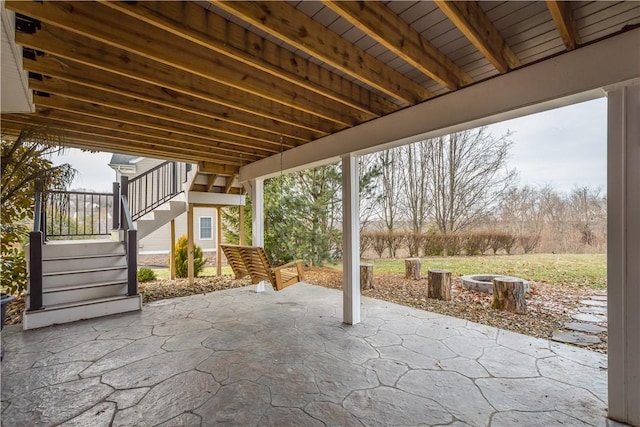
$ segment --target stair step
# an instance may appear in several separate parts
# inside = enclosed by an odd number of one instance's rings
[[[43,274],[55,274],[64,271],[75,271],[91,269],[101,269],[113,267],[122,267],[126,268],[127,264],[126,256],[121,254],[106,254],[102,255],[92,255],[72,257],[56,257],[43,259]]]
[[[127,266],[118,266],[116,267],[99,268],[91,269],[77,270],[56,272],[43,274],[43,289],[47,289],[74,285],[79,286],[94,283],[114,281],[126,281],[127,277]]]
[[[43,245],[43,259],[66,257],[84,256],[110,254],[124,254],[124,246],[121,242],[106,240],[89,240],[67,241],[50,241]]]
[[[43,274],[43,277],[55,276],[60,275],[66,275],[77,274],[88,273],[118,270],[127,269],[127,266],[113,266],[111,267],[106,267],[94,268],[78,270],[60,271]]]
[[[43,305],[46,307],[54,305],[69,303],[75,303],[85,301],[90,301],[99,298],[115,297],[125,295],[127,291],[127,281],[115,281],[113,282],[105,282],[82,285],[74,285],[57,287],[55,288],[43,289]]]
[[[72,303],[67,303],[51,305],[41,310],[33,311],[25,311],[23,318],[23,330],[34,329],[49,326],[56,324],[67,323],[76,321],[132,311],[136,311],[141,309],[141,298],[139,294],[134,296],[120,296],[97,298],[88,301]]]

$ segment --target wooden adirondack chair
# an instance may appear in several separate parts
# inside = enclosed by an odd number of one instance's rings
[[[262,247],[254,246],[226,245],[221,245],[222,250],[237,279],[250,275],[253,284],[257,284],[262,281],[269,281],[273,286],[274,290],[278,291],[303,280],[303,267],[301,259],[294,261],[281,266],[273,267],[270,264]]]

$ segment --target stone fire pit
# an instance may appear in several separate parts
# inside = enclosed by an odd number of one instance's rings
[[[520,278],[510,276],[490,274],[479,274],[477,275],[467,275],[461,277],[462,284],[465,288],[476,291],[486,293],[493,294],[493,279],[498,278],[507,278],[519,280],[523,282],[526,293],[530,289],[529,282],[524,280]]]

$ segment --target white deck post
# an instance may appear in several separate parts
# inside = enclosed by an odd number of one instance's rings
[[[252,245],[257,246],[264,247],[264,192],[263,187],[264,181],[261,179],[255,179],[250,181],[250,194],[252,205]],[[265,281],[256,284],[256,292],[263,292],[265,288]]]
[[[609,379],[608,384],[609,418],[633,425],[640,425],[640,85],[636,85],[616,88],[608,92],[608,242],[607,246],[608,292],[608,365]]]
[[[343,215],[343,322],[354,325],[361,321],[360,304],[360,276],[359,263],[360,259],[359,228],[359,185],[358,158],[350,154],[342,157],[342,193]]]

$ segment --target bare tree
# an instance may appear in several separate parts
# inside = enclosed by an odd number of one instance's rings
[[[445,234],[462,230],[474,224],[487,212],[494,208],[501,195],[516,178],[516,172],[505,168],[511,142],[506,134],[498,138],[486,132],[486,127],[482,127],[429,140],[431,147],[429,161],[430,178],[428,182],[431,197],[433,201],[433,220],[439,230]]]
[[[384,151],[380,153],[379,158],[382,192],[381,204],[382,210],[382,218],[386,228],[390,235],[395,231],[397,216],[398,218],[398,210],[400,206],[401,176],[400,167],[400,150],[396,148]],[[394,258],[396,251],[396,245],[392,244],[392,239],[390,239],[388,248],[390,257]]]
[[[430,203],[429,189],[427,184],[429,176],[428,171],[430,148],[430,143],[427,141],[422,141],[417,143],[405,146],[401,148],[402,160],[402,181],[405,189],[404,196],[401,201],[404,209],[407,213],[411,228],[412,234],[408,236],[408,243],[409,251],[411,256],[418,256],[418,253],[421,241],[423,228],[428,218]]]

